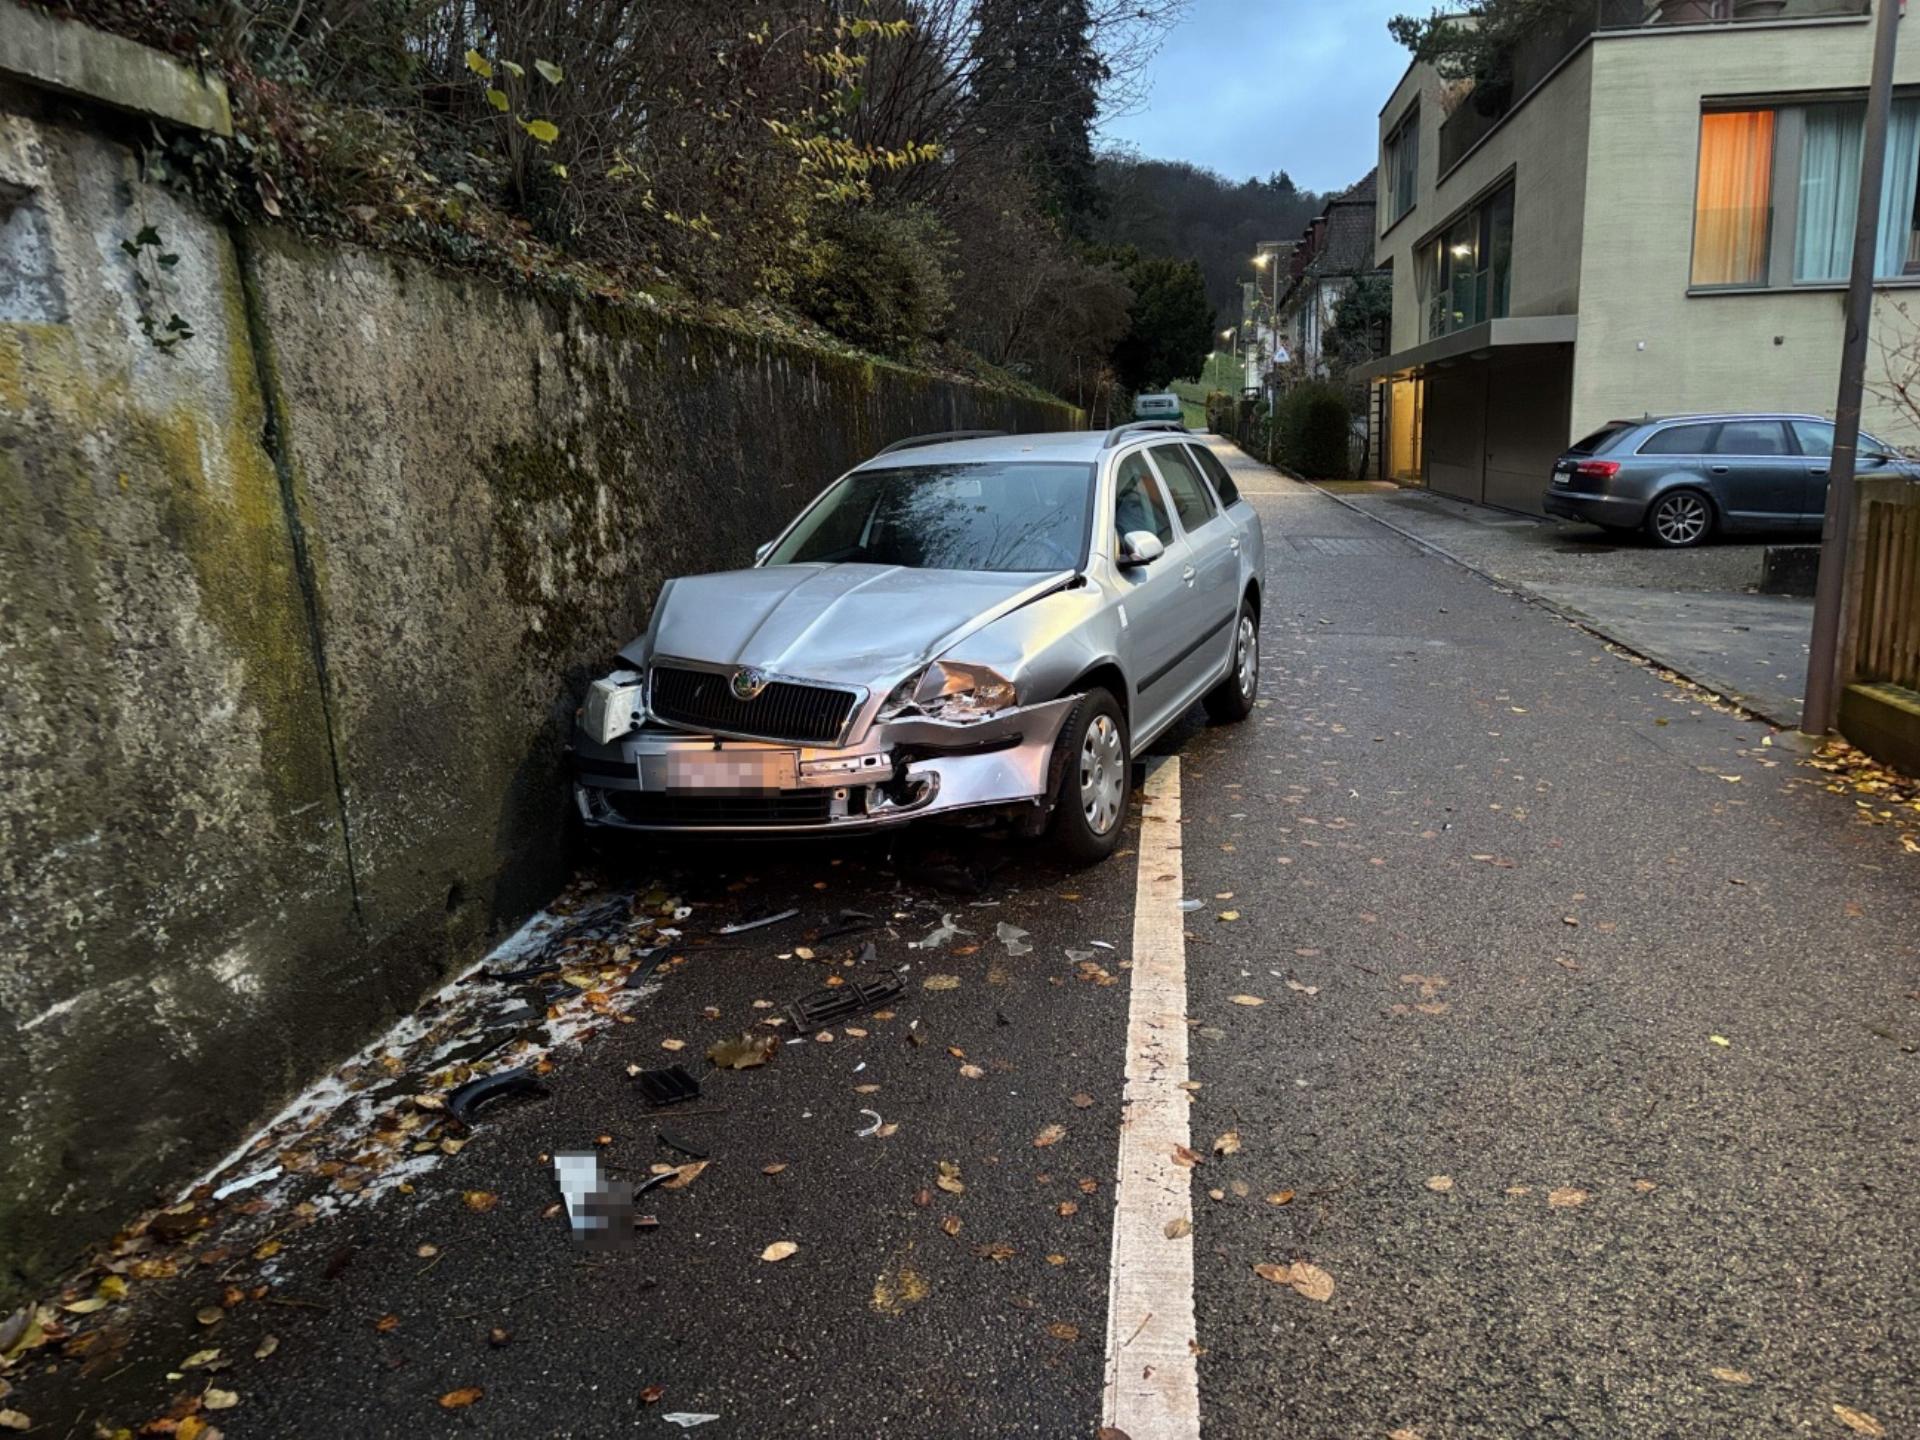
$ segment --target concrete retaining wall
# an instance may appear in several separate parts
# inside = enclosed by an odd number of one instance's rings
[[[8,1020],[0,1085],[0,1292],[28,1285],[217,1158],[255,1123],[539,903],[560,881],[561,742],[582,683],[642,622],[665,576],[739,563],[819,486],[887,440],[918,431],[979,426],[1065,428],[1078,412],[900,370],[604,308],[546,302],[365,252],[310,250],[278,234],[236,232],[140,180],[134,153],[70,103],[0,88],[0,947],[0,1010]],[[164,354],[141,331],[140,267],[160,277],[146,313],[182,316],[195,335]],[[120,246],[150,225],[163,242],[135,261]]]

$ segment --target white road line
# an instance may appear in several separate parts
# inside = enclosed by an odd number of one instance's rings
[[[1196,1440],[1200,1433],[1194,1307],[1193,1239],[1190,1232],[1168,1239],[1169,1223],[1191,1217],[1190,1170],[1176,1162],[1176,1152],[1190,1141],[1187,1058],[1186,979],[1182,911],[1180,763],[1177,757],[1165,760],[1146,781],[1139,850],[1124,1097],[1110,1270],[1103,1422],[1135,1440]]]

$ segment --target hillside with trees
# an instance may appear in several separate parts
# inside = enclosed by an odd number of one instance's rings
[[[513,283],[813,336],[940,369],[1027,381],[1095,410],[1122,389],[1172,380],[1168,367],[1198,366],[1214,305],[1238,304],[1227,275],[1256,232],[1284,225],[1290,183],[1231,187],[1190,167],[1126,166],[1096,159],[1092,139],[1099,116],[1139,93],[1145,65],[1186,0],[676,0],[55,0],[74,17],[171,51],[225,76],[235,105],[236,137],[156,136],[143,161],[149,173],[234,216],[266,217],[312,234],[408,251]]]

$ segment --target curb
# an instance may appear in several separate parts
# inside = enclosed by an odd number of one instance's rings
[[[1798,722],[1778,718],[1757,708],[1747,697],[1728,694],[1720,684],[1693,676],[1669,660],[1650,653],[1604,628],[1601,624],[1511,580],[1504,579],[1441,546],[1316,485],[1276,464],[1267,467],[1347,510],[1395,534],[1423,550],[1465,570],[1493,586],[1626,653],[1688,681],[1747,718],[1764,724],[1782,734],[1799,734]],[[1257,464],[1267,464],[1248,454]]]

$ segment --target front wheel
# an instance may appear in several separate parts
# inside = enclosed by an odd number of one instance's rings
[[[1082,696],[1063,725],[1059,741],[1061,760],[1049,836],[1055,851],[1071,865],[1089,865],[1107,857],[1118,845],[1131,788],[1131,755],[1125,720],[1116,700],[1106,689],[1093,689]]]
[[[1216,722],[1233,723],[1245,720],[1255,709],[1259,680],[1259,638],[1258,613],[1244,600],[1235,621],[1235,643],[1231,666],[1226,676],[1202,698],[1207,714]]]
[[[1656,544],[1665,548],[1685,548],[1701,544],[1713,529],[1713,512],[1711,502],[1699,492],[1689,489],[1678,489],[1660,496],[1649,509],[1646,520],[1647,533]]]

